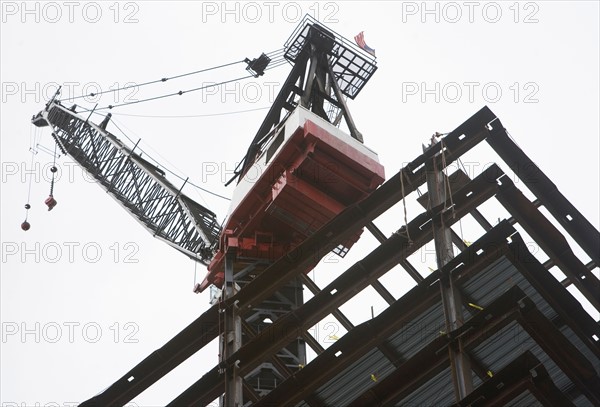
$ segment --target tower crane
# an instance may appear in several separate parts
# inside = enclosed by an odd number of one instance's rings
[[[237,181],[226,222],[220,227],[213,212],[194,201],[167,180],[165,172],[136,153],[136,146],[129,148],[107,130],[110,114],[99,124],[92,123],[54,98],[32,119],[35,126],[51,126],[53,138],[63,153],[69,155],[91,174],[98,183],[154,235],[193,259],[207,265],[207,276],[193,290],[199,292],[212,285],[222,288],[222,301],[232,297],[261,272],[293,250],[346,208],[366,197],[385,181],[384,169],[376,153],[363,144],[363,138],[350,113],[345,99],[355,99],[378,68],[373,54],[306,16],[285,43],[283,57],[292,68],[229,183]],[[303,303],[303,279],[297,276],[267,299],[242,311],[229,308],[212,314],[209,332],[220,336],[220,358],[223,363],[245,342],[272,322]],[[224,369],[221,373],[226,384],[223,405],[241,405],[272,390],[285,374],[306,364],[305,337],[299,337],[275,355],[272,361],[241,376],[236,369]],[[153,353],[126,375],[81,406],[124,405],[190,355],[195,346],[167,346]],[[251,73],[260,76],[269,64],[269,58],[264,55],[254,60],[245,60]],[[339,245],[333,252],[343,257],[360,236],[358,233],[331,244]],[[174,400],[173,405],[189,405],[196,391],[192,387]],[[346,123],[349,134],[339,128],[342,119]]]
[[[183,193],[185,184],[178,188],[168,180],[164,171],[135,151],[137,144],[131,149],[106,129],[111,117],[110,113],[98,125],[76,112],[76,105],[68,108],[57,98],[60,90],[31,121],[37,127],[52,127],[52,137],[63,154],[70,156],[82,167],[114,198],[153,235],[193,259],[208,265],[218,251],[219,236],[223,233],[215,214]],[[377,69],[376,62],[370,54],[359,52],[353,44],[319,24],[307,15],[286,42],[284,57],[293,67],[269,111],[229,183],[236,179],[240,182],[257,159],[273,141],[289,115],[299,106],[309,110],[319,118],[336,127],[345,118],[352,138],[362,143],[362,135],[357,129],[345,101],[347,97],[354,99]],[[258,59],[243,61],[248,64],[247,70],[255,77],[261,76],[271,60],[263,53]],[[379,168],[379,183],[384,172]]]

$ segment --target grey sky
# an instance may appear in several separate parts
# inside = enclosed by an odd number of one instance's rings
[[[172,337],[208,307],[208,294],[193,295],[194,263],[152,237],[67,157],[58,159],[61,177],[54,188],[58,206],[49,213],[42,203],[48,195],[51,155],[40,151],[30,174],[31,116],[42,109],[58,83],[64,85],[69,97],[153,80],[227,63],[281,49],[302,15],[309,13],[349,39],[364,29],[367,44],[377,52],[379,70],[350,107],[367,146],[377,151],[389,177],[420,153],[421,146],[434,131],[449,132],[486,104],[498,115],[514,139],[582,213],[598,228],[599,218],[599,3],[594,1],[560,2],[291,2],[38,2],[2,1],[1,68],[2,253],[1,292],[2,341],[0,399],[5,406],[80,402],[99,392]],[[242,156],[264,116],[272,98],[289,71],[288,64],[237,85],[114,109],[114,121],[134,141],[142,137],[142,148],[161,163],[213,191],[229,197],[233,189],[222,185]],[[213,344],[133,401],[140,406],[162,405],[176,396],[217,363],[217,347]],[[243,64],[170,82],[103,96],[98,106],[137,100],[245,76]],[[321,286],[345,269],[345,265],[365,255],[375,242],[366,233],[344,261],[332,258],[311,274]],[[362,299],[346,305],[344,310],[356,324],[371,315],[365,300],[381,312],[384,303],[366,291]],[[221,220],[227,211],[227,201],[190,190],[190,195],[216,212]],[[464,161],[475,175],[496,158],[488,149]],[[400,207],[375,222],[388,234],[403,224]],[[386,283],[397,296],[410,287],[407,279],[387,277]],[[30,231],[20,230],[31,176]],[[425,254],[415,265],[424,272],[435,262]],[[316,334],[326,347],[329,328],[324,321]],[[252,110],[230,115],[179,118],[130,116],[194,116]],[[54,148],[47,128],[41,134],[41,146]],[[412,202],[408,208],[410,218],[421,211]],[[465,226],[468,241],[478,235]],[[123,139],[122,134],[111,124],[109,130]],[[202,280],[205,270],[198,266],[197,277]],[[93,107],[95,99],[81,104]]]

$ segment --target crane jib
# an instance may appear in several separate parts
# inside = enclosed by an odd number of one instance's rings
[[[33,118],[31,122],[40,127],[50,125],[53,131],[52,136],[64,154],[69,155],[90,174],[114,198],[124,207],[152,234],[188,256],[205,264],[212,258],[221,230],[215,214],[184,194],[165,177],[165,172],[136,153],[115,136],[99,126],[92,123],[56,102],[52,102],[48,107]]]

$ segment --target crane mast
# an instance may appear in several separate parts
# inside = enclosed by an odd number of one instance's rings
[[[179,189],[167,179],[165,172],[134,151],[137,145],[131,149],[115,136],[106,130],[110,113],[99,126],[80,116],[73,109],[67,109],[53,98],[44,109],[32,118],[33,124],[39,127],[51,126],[52,136],[62,152],[72,158],[80,165],[114,198],[155,237],[163,241],[193,259],[205,264],[211,260],[221,230],[214,213],[182,193],[183,184]]]

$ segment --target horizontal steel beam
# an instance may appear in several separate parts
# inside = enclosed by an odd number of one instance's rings
[[[120,406],[124,405],[191,356],[219,335],[219,307],[215,305],[205,312],[198,318],[160,348],[153,352],[141,362],[101,393],[82,403],[80,407],[91,407]]]

